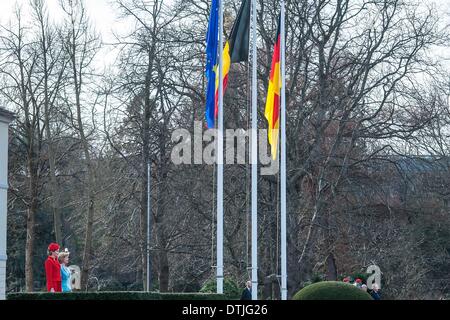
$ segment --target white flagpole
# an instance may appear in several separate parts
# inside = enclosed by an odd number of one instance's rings
[[[252,180],[251,184],[252,188],[251,198],[252,196],[251,211],[252,252],[252,300],[258,300],[258,249],[257,245],[258,239],[257,234],[258,230],[257,225],[257,199],[258,163],[257,116],[257,40],[257,22],[256,18],[257,14],[257,0],[252,0],[252,40],[253,44],[252,51],[252,121],[251,152],[252,174]]]
[[[151,230],[151,160],[149,157],[147,165],[147,220],[147,245],[146,249],[147,255],[146,254],[147,262],[147,278],[146,280],[147,292],[149,292],[151,288],[150,289],[151,283],[151,269],[150,252]]]
[[[218,107],[218,133],[217,137],[218,139],[217,162],[217,251],[217,294],[223,294],[223,79],[223,5],[223,0],[219,0],[219,55],[219,88],[218,92],[219,96]]]
[[[280,33],[281,39],[280,43],[281,47],[281,77],[282,81],[281,94],[281,150],[281,199],[281,269],[281,286],[282,300],[287,300],[287,252],[286,247],[287,243],[286,216],[286,108],[285,85],[286,84],[285,77],[285,4],[283,0],[281,2],[281,20]]]

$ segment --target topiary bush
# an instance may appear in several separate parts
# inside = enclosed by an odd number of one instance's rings
[[[361,290],[350,284],[345,283],[336,281],[324,281],[322,282],[316,283],[308,286],[302,289],[294,295],[293,300],[373,300],[371,296],[368,293]]]

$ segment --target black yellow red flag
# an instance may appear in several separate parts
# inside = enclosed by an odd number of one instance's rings
[[[225,44],[223,51],[223,71],[222,75],[223,79],[223,91],[224,95],[227,87],[228,80],[228,76],[231,64],[248,60],[249,48],[249,36],[250,24],[251,0],[243,0],[229,37]],[[219,71],[216,72],[215,99],[215,117],[217,117],[218,109],[218,105],[219,75]],[[216,65],[216,70],[219,68]]]

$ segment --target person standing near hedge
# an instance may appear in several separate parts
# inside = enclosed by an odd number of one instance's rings
[[[381,294],[379,290],[378,284],[376,283],[375,282],[372,286],[372,292],[371,290],[370,294],[374,300],[381,300]]]
[[[47,292],[62,292],[61,283],[61,267],[59,261],[58,263],[59,245],[56,243],[51,243],[48,247],[48,253],[47,251],[48,256],[45,262],[45,267],[47,287]]]
[[[62,290],[63,293],[68,292],[72,292],[71,285],[71,272],[69,268],[68,267],[69,257],[69,253],[66,248],[65,251],[58,254],[58,260],[60,264],[61,270]]]
[[[252,296],[251,289],[252,284],[251,281],[247,281],[246,284],[246,288],[243,290],[240,301],[241,300],[252,300]]]

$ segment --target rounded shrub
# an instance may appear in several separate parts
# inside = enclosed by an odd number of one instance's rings
[[[308,286],[302,289],[294,295],[293,300],[372,300],[372,297],[367,293],[350,284],[345,283],[336,281],[325,281],[317,283]]]

